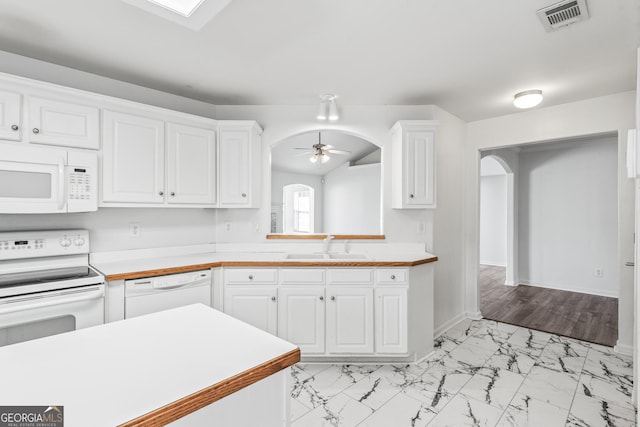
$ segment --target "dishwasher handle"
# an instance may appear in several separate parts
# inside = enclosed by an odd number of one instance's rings
[[[204,285],[208,285],[211,283],[209,278],[203,279],[179,283],[164,282],[158,281],[153,281],[151,287],[158,290],[177,289],[187,287],[191,287]]]
[[[93,289],[72,293],[64,293],[56,295],[27,297],[3,303],[4,307],[0,306],[0,315],[12,313],[24,310],[30,310],[49,307],[52,306],[93,300],[103,298],[104,296],[104,290],[92,288]],[[32,304],[26,303],[28,301],[38,301],[36,300],[41,300]],[[63,297],[70,294],[75,296],[64,298]],[[50,299],[55,298],[57,299],[50,300]]]

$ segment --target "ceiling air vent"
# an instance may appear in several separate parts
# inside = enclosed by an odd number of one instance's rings
[[[561,27],[570,25],[588,19],[589,17],[586,0],[566,0],[541,9],[536,12],[542,22],[544,27],[548,32],[556,30]]]

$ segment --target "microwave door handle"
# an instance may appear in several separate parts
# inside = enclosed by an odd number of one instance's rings
[[[66,185],[64,177],[65,173],[64,161],[61,157],[58,160],[58,210],[63,210],[65,204],[66,198],[66,190],[65,192]]]
[[[5,307],[0,307],[0,315],[26,310],[30,310],[44,308],[52,306],[72,303],[93,300],[101,298],[104,296],[104,291],[100,289],[97,290],[85,291],[81,295],[68,298],[60,299],[53,301],[46,301],[48,297],[38,297],[22,299],[14,301],[7,302]],[[25,302],[31,300],[40,300],[42,301],[31,304]]]

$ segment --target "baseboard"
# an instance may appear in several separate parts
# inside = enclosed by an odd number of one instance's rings
[[[459,323],[466,318],[464,314],[459,314],[452,319],[446,322],[442,325],[438,327],[434,330],[434,338],[439,336]]]
[[[518,284],[518,283],[513,281],[509,281],[505,280],[504,285],[507,286],[517,286]]]
[[[527,280],[520,280],[519,284],[550,289],[572,292],[581,293],[591,295],[601,296],[605,297],[614,298],[618,299],[618,296],[606,292],[602,292],[595,290],[591,289],[587,290],[580,290],[554,285],[547,284],[538,282],[531,282]]]
[[[483,316],[481,312],[479,311],[475,312],[471,312],[467,311],[466,313],[465,311],[465,317],[472,320],[479,320],[483,319]]]
[[[614,352],[625,355],[633,356],[633,346],[625,344],[620,343],[619,339],[613,348]]]

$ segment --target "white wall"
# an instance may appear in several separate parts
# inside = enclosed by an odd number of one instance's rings
[[[506,174],[498,175],[487,175],[481,177],[481,187],[480,192],[481,196],[480,219],[480,264],[506,267],[507,257],[506,249],[507,247],[507,185]]]
[[[321,182],[322,176],[305,174],[299,174],[272,170],[271,189],[271,209],[277,211],[277,226],[276,233],[283,233],[283,225],[282,221],[283,217],[282,207],[283,203],[283,187],[292,184],[302,184],[314,188],[314,229],[316,233],[322,232],[323,214],[324,187]]]
[[[354,166],[345,163],[324,176],[324,220],[323,231],[332,234],[380,234],[381,223],[380,218],[380,210],[381,167],[380,163]]]
[[[614,297],[619,295],[619,275],[617,247],[618,232],[617,227],[617,165],[617,137],[557,144],[560,148],[520,152],[519,199],[519,261],[520,283]],[[603,277],[594,277],[594,268],[603,269]]]
[[[98,252],[171,246],[178,246],[211,243],[215,241],[215,209],[123,208],[99,208],[96,212],[84,213],[23,215],[19,214],[0,214],[0,231],[19,230],[34,230],[76,228],[89,229],[92,252]],[[138,223],[140,227],[140,237],[129,237],[129,223]]]
[[[539,108],[510,115],[468,123],[466,156],[464,169],[466,170],[465,201],[466,206],[464,211],[466,234],[464,246],[466,251],[465,273],[466,277],[465,304],[467,316],[480,316],[478,293],[479,233],[479,176],[480,150],[505,147],[523,144],[618,132],[618,173],[617,184],[618,222],[618,257],[615,269],[619,270],[620,280],[618,285],[620,302],[619,309],[619,337],[617,346],[624,351],[631,351],[632,345],[633,306],[633,269],[624,266],[624,262],[633,259],[634,249],[633,237],[634,229],[634,190],[632,181],[626,178],[625,159],[627,130],[635,126],[635,91],[630,91],[547,108]]]

